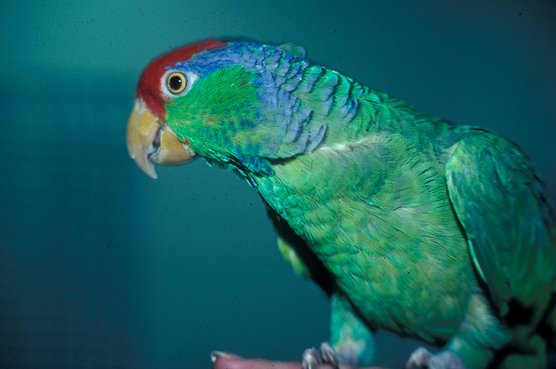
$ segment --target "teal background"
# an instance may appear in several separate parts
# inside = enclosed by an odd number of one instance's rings
[[[160,180],[154,181],[139,171],[126,154],[125,129],[139,75],[151,59],[174,48],[211,37],[275,44],[291,42],[304,46],[312,60],[404,100],[418,108],[457,123],[483,126],[517,141],[536,163],[554,196],[556,188],[556,3],[552,1],[236,1],[159,1],[3,2],[0,6],[0,115],[2,131],[0,189],[0,368],[210,368],[209,351],[222,349],[250,357],[298,360],[302,350],[327,339],[329,307],[324,296],[311,282],[295,277],[275,247],[275,234],[257,193],[228,171],[209,167],[201,160],[180,168],[157,168]],[[400,369],[416,343],[380,333],[378,364]]]

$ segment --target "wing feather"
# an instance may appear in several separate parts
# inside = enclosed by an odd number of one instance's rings
[[[465,231],[470,249],[470,255],[481,277],[485,280],[495,304],[506,312],[509,301],[516,300],[525,307],[547,305],[553,290],[556,273],[556,261],[555,220],[554,213],[543,192],[544,185],[526,156],[516,145],[500,136],[480,130],[474,130],[458,142],[447,164],[446,175],[448,193],[455,212]]]

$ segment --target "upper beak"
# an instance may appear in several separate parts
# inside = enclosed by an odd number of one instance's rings
[[[135,104],[129,119],[127,129],[127,146],[130,157],[135,160],[140,169],[155,180],[157,176],[153,163],[158,163],[164,165],[177,165],[185,163],[192,160],[196,154],[189,146],[184,143],[179,141],[175,133],[167,124],[161,125],[159,120],[149,110],[141,99],[136,99]]]

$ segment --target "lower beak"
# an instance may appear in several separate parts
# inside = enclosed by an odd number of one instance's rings
[[[196,154],[189,146],[184,143],[179,141],[175,133],[167,124],[161,125],[159,120],[150,112],[141,99],[136,99],[134,107],[129,118],[126,135],[128,151],[131,158],[135,160],[140,169],[155,180],[157,176],[153,163],[158,163],[164,165],[176,165],[183,164],[192,160]]]

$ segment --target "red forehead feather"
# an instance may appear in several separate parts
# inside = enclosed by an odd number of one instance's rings
[[[211,40],[203,42],[194,44],[175,50],[152,61],[143,72],[139,80],[136,90],[136,97],[143,99],[151,112],[160,119],[164,120],[165,116],[164,105],[164,101],[160,89],[160,80],[166,70],[166,67],[171,66],[179,62],[188,60],[195,54],[204,50],[211,49],[216,49],[228,43]]]

